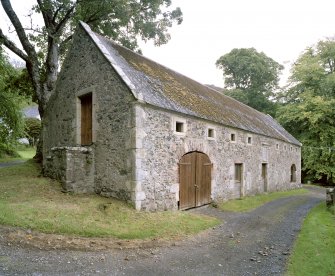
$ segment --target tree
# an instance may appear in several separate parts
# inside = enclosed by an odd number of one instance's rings
[[[274,90],[278,89],[279,75],[283,68],[284,67],[263,53],[264,52],[259,53],[253,48],[243,48],[239,49],[234,49],[230,52],[220,57],[216,62],[216,66],[223,71],[225,86],[229,90],[227,94],[260,111],[272,113],[274,105],[270,98],[274,96]]]
[[[30,147],[31,146],[36,146],[36,143],[38,140],[41,129],[41,122],[39,119],[35,118],[26,118],[24,121],[24,125],[25,137],[28,139]]]
[[[327,40],[321,41],[314,47],[310,47],[305,50],[295,63],[292,69],[291,82],[290,86],[282,98],[284,104],[278,111],[278,119],[284,126],[288,130],[303,143],[302,151],[303,171],[305,179],[318,180],[330,184],[335,184],[335,77],[335,40]]]
[[[36,0],[37,4],[33,8],[31,12],[41,14],[43,18],[43,27],[34,26],[24,27],[20,19],[13,9],[10,0],[1,0],[2,6],[14,28],[21,44],[23,51],[0,30],[0,39],[5,47],[24,60],[33,85],[43,125],[44,111],[53,92],[59,71],[59,64],[71,41],[74,30],[80,20],[90,25],[93,30],[113,39],[132,49],[138,50],[137,38],[139,37],[145,40],[153,39],[156,45],[165,44],[169,39],[168,29],[176,21],[179,25],[182,21],[182,14],[179,8],[171,10],[171,0],[145,0],[141,1],[135,0]],[[41,144],[38,150],[38,157],[42,159]]]
[[[22,128],[22,118],[19,107],[16,95],[9,89],[7,88],[7,84],[9,80],[16,76],[16,70],[11,66],[6,57],[0,49],[0,155],[4,154],[13,154],[13,144],[16,140],[21,134]]]

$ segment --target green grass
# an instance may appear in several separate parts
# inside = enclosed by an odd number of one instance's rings
[[[263,205],[266,203],[280,198],[292,196],[305,194],[309,192],[308,191],[304,189],[298,189],[294,190],[279,192],[275,192],[266,194],[262,194],[248,197],[244,197],[240,199],[236,199],[218,203],[218,207],[219,209],[227,211],[242,212],[250,211],[257,208],[258,207]]]
[[[301,276],[316,275],[335,276],[335,215],[333,214],[326,208],[325,203],[321,203],[321,204],[313,208],[304,221],[301,231],[295,243],[288,265],[287,275],[292,276]]]
[[[0,158],[0,163],[5,163],[20,160],[28,160],[33,158],[36,152],[36,149],[31,147],[21,147],[17,150],[17,154],[20,155],[16,157],[6,156],[2,158]]]
[[[47,178],[39,177],[39,169],[35,163],[30,161],[14,167],[0,169],[0,224],[15,226],[32,229],[48,233],[56,233],[92,237],[112,237],[124,239],[170,238],[193,234],[219,224],[218,220],[211,217],[192,214],[185,212],[158,212],[154,213],[138,212],[124,202],[95,195],[74,195],[62,193],[60,184]]]

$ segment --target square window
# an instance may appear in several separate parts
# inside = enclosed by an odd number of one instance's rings
[[[184,123],[182,122],[176,121],[175,130],[176,132],[183,133],[184,131]]]
[[[208,138],[214,138],[215,136],[215,132],[213,128],[208,128],[208,133],[207,131]]]
[[[236,135],[233,133],[231,133],[230,138],[231,141],[235,142],[236,140]]]

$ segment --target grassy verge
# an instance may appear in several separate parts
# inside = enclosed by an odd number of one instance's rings
[[[304,189],[298,189],[294,190],[280,192],[276,192],[265,194],[257,195],[249,197],[245,197],[240,199],[230,200],[226,202],[222,202],[218,204],[218,208],[222,210],[228,211],[243,212],[250,211],[268,202],[281,198],[290,196],[301,195],[307,193],[308,193],[308,191]]]
[[[24,164],[9,168],[0,169],[0,224],[16,226],[37,230],[48,233],[57,233],[90,237],[114,237],[124,239],[169,238],[193,234],[218,224],[220,222],[214,218],[181,212],[158,212],[154,213],[138,212],[124,202],[113,199],[90,195],[73,195],[61,193],[60,183],[38,176],[40,170],[35,163],[29,161]]]
[[[334,259],[335,253],[335,215],[326,209],[325,203],[323,203],[313,208],[306,218],[303,224],[302,229],[295,243],[292,254],[289,261],[287,275],[291,276],[322,275],[332,276],[335,275],[335,263]]]
[[[18,160],[28,160],[33,158],[36,152],[36,149],[31,147],[26,147],[28,148],[22,147],[21,146],[19,150],[17,150],[17,154],[20,156],[14,157],[8,156],[1,158],[0,159],[0,163],[5,163]]]

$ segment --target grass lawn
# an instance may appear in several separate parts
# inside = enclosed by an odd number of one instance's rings
[[[321,203],[321,204],[313,208],[304,221],[302,229],[296,241],[289,261],[287,275],[292,276],[320,275],[331,276],[335,276],[335,215],[327,210],[325,203]]]
[[[291,196],[300,195],[308,193],[309,192],[305,189],[298,189],[294,190],[279,192],[275,192],[266,194],[262,194],[248,197],[243,197],[245,198],[231,200],[224,202],[222,202],[218,204],[218,208],[222,210],[228,211],[243,212],[250,211],[265,204],[265,203],[281,198]]]
[[[18,160],[28,160],[33,158],[36,152],[36,149],[31,147],[20,147],[18,151],[17,152],[19,156],[15,157],[11,157],[9,156],[1,158],[0,159],[0,163],[5,163]]]
[[[174,212],[170,211],[150,213],[146,212],[138,212],[124,202],[95,195],[74,195],[62,193],[60,184],[47,178],[39,177],[39,168],[32,160],[23,164],[12,167],[0,169],[0,224],[23,227],[47,233],[56,233],[92,237],[112,237],[124,239],[170,238],[193,234],[221,223],[216,219],[211,217],[192,214],[180,211]]]

